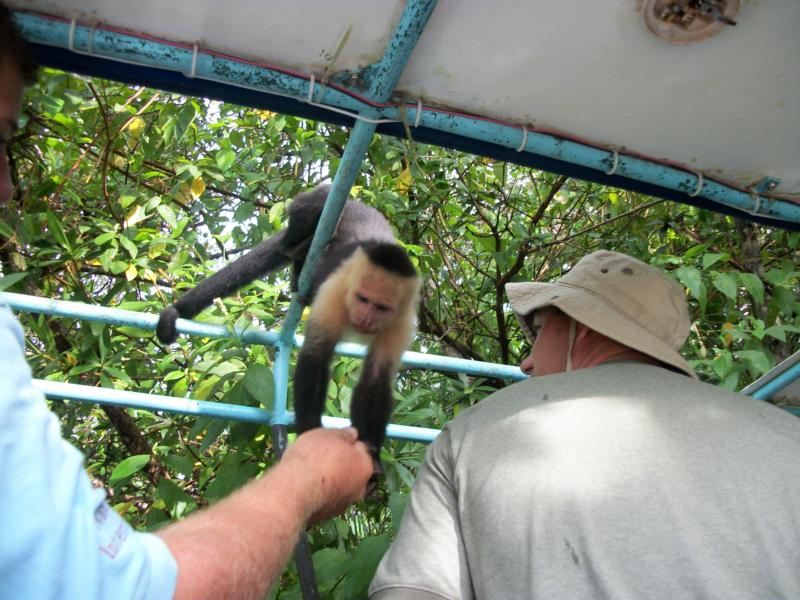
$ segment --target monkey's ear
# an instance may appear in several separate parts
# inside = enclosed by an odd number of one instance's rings
[[[181,316],[174,305],[170,305],[163,310],[158,321],[156,329],[157,337],[162,343],[169,344],[173,342],[177,339],[176,320]]]

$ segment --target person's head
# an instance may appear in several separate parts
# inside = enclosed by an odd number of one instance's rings
[[[608,356],[627,358],[638,355],[693,377],[694,371],[678,352],[688,336],[690,325],[684,290],[680,285],[655,268],[629,256],[611,251],[597,251],[581,259],[569,273],[552,283],[511,283],[506,285],[507,296],[527,338],[534,345],[531,354],[521,365],[522,370],[538,375],[554,373],[597,364],[602,360],[580,360],[594,351],[593,359]],[[596,351],[601,345],[603,352]]]
[[[0,3],[0,204],[6,203],[10,197],[12,189],[8,162],[7,145],[17,126],[24,85],[32,85],[36,76],[36,66],[21,35],[12,20],[10,10]]]

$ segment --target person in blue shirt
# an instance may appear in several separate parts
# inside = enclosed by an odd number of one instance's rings
[[[349,504],[363,497],[372,471],[372,459],[352,428],[336,431],[317,429],[298,437],[277,465],[224,500],[154,534],[136,532],[106,503],[103,490],[94,488],[82,465],[84,457],[61,437],[58,419],[49,411],[41,393],[33,386],[31,371],[25,360],[23,330],[0,298],[0,355],[4,358],[0,374],[0,470],[3,474],[0,498],[0,596],[10,598],[194,599],[199,598],[262,599],[285,566],[301,532],[309,525],[342,512]],[[36,69],[6,7],[0,4],[0,207],[7,204],[13,192],[7,155],[7,145],[17,127],[24,86],[34,81]]]

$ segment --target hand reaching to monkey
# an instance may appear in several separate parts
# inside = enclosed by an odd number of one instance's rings
[[[310,487],[308,526],[343,512],[351,504],[363,498],[366,492],[366,485],[373,472],[373,462],[366,445],[357,439],[358,435],[356,428],[350,427],[342,430],[327,430],[320,428],[313,429],[298,437],[296,441],[289,446],[281,462],[283,468],[295,470],[297,477],[306,481]]]
[[[356,429],[328,430],[318,428],[305,433],[289,446],[282,459],[261,477],[251,482],[218,503],[164,528],[157,533],[167,544],[178,565],[178,578],[174,600],[193,600],[197,598],[224,598],[243,600],[263,598],[280,574],[302,531],[308,526],[342,512],[352,503],[364,497],[368,480],[373,472],[373,462],[364,443],[357,440]]]

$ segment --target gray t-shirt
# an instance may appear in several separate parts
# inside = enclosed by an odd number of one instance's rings
[[[780,409],[658,367],[636,363],[617,363],[524,381],[498,392],[455,418],[430,447],[414,487],[397,539],[382,561],[369,591],[372,600],[497,599],[758,599],[800,599],[800,419]]]

